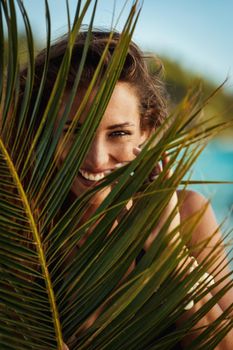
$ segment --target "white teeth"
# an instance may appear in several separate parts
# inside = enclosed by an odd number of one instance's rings
[[[81,174],[85,179],[93,181],[99,181],[103,179],[107,174],[109,174],[110,171],[109,170],[105,172],[102,172],[97,174],[89,173],[86,171],[79,169],[81,170],[79,170]]]
[[[124,163],[117,163],[116,165],[115,163],[115,168],[120,168],[124,166],[126,164]]]

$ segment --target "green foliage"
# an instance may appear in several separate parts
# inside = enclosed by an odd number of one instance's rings
[[[140,10],[136,1],[130,12],[117,47],[86,119],[71,148],[63,166],[57,169],[56,158],[58,142],[78,85],[82,68],[82,64],[58,129],[54,127],[69,68],[74,42],[91,1],[78,1],[74,23],[69,31],[69,44],[43,116],[37,129],[35,123],[47,73],[50,43],[50,22],[48,2],[45,1],[47,25],[47,54],[39,92],[28,125],[27,120],[34,79],[34,47],[30,23],[21,0],[17,1],[24,19],[28,48],[28,72],[23,96],[19,96],[20,62],[14,0],[0,1],[0,13],[7,23],[9,55],[5,58],[1,54],[0,77],[6,72],[6,79],[0,81],[0,114],[1,118],[0,135],[0,275],[0,348],[13,350],[62,349],[64,340],[73,349],[171,349],[221,297],[231,286],[227,285],[224,291],[219,293],[188,321],[177,329],[173,329],[172,325],[184,312],[184,307],[191,298],[197,300],[208,292],[205,280],[196,293],[187,293],[207,268],[211,269],[218,245],[204,262],[184,279],[188,268],[173,270],[188,254],[183,249],[202,213],[197,214],[170,232],[169,226],[176,213],[172,211],[146,254],[133,271],[123,280],[129,267],[138,255],[151,231],[158,223],[162,212],[167,206],[173,193],[202,150],[201,142],[223,128],[224,124],[209,126],[205,120],[193,127],[193,121],[202,109],[199,103],[199,96],[194,90],[173,112],[165,125],[156,133],[137,158],[126,166],[112,173],[100,184],[75,200],[72,206],[64,209],[63,204],[104,112],[120,73]],[[209,326],[204,334],[196,339],[191,349],[213,349],[225,333],[230,309],[216,323],[220,331],[213,335]],[[82,219],[91,196],[105,186],[114,183],[113,189],[95,213],[83,224]],[[69,129],[63,147],[67,145],[72,137],[72,132],[83,110],[97,78],[101,62]],[[166,150],[170,155],[170,161],[153,183],[145,184],[146,179]],[[80,332],[88,318],[104,304],[101,314],[91,327]],[[93,231],[84,244],[77,249],[79,242],[88,229]],[[90,42],[95,6],[86,42],[86,49]],[[175,239],[178,231],[183,228],[186,232],[182,241]],[[134,203],[130,210],[125,214],[125,204],[133,198]],[[174,173],[169,179],[166,175],[170,166],[174,166]],[[1,45],[5,35],[0,27]],[[109,233],[119,216],[119,224]],[[86,59],[84,50],[82,63]],[[134,171],[136,176],[129,176]]]

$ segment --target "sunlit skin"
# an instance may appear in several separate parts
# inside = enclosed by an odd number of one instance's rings
[[[84,161],[81,166],[79,174],[75,179],[71,188],[73,193],[78,196],[82,194],[116,168],[129,162],[135,158],[135,154],[134,149],[144,143],[148,137],[149,131],[142,130],[140,124],[140,119],[138,97],[132,87],[128,83],[121,82],[117,83],[92,143]],[[97,193],[91,200],[92,205],[98,207],[107,195],[111,189],[108,187]],[[82,94],[76,96],[71,114],[64,129],[65,134],[71,121],[73,116],[79,107]],[[62,152],[61,161],[65,158],[67,152]],[[82,124],[86,116],[85,115],[80,118],[80,125]]]

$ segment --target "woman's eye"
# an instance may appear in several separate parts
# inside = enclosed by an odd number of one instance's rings
[[[82,126],[83,125],[79,122],[77,122],[76,125],[75,129],[73,130],[73,134],[77,134],[80,130]],[[72,121],[67,121],[64,127],[63,132],[65,133],[69,131],[67,130],[69,130],[72,123]]]
[[[73,132],[73,134],[77,134],[80,130],[81,127],[79,126],[75,128]],[[63,129],[64,134],[65,133],[68,132],[69,128],[67,127]]]
[[[110,137],[121,137],[131,135],[131,132],[127,131],[119,130],[120,131],[115,131],[110,134]]]

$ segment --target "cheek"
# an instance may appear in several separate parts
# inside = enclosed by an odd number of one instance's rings
[[[134,159],[135,157],[134,152],[134,148],[140,145],[139,144],[137,141],[138,140],[131,140],[133,141],[119,143],[114,149],[114,157],[119,161],[129,161]]]

